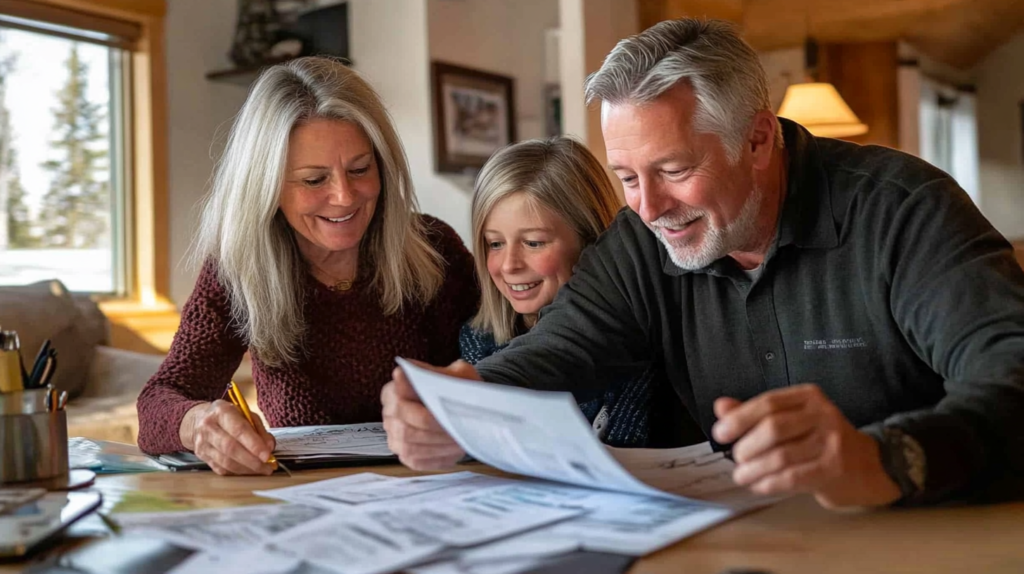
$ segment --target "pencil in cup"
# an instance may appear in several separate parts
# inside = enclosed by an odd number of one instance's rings
[[[231,381],[227,389],[228,395],[231,401],[242,413],[255,430],[256,425],[251,412],[243,395],[234,381]],[[276,471],[279,467],[286,471],[290,476],[290,471],[278,462],[275,456],[271,453],[267,461]]]

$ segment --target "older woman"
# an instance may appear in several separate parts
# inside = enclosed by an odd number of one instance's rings
[[[267,474],[274,440],[259,423],[254,430],[234,406],[220,398],[246,350],[251,351],[259,405],[271,427],[380,421],[379,393],[398,355],[442,365],[459,358],[458,328],[476,311],[479,295],[471,257],[452,228],[432,217],[418,215],[404,151],[379,97],[357,73],[335,61],[323,58],[304,58],[270,68],[257,81],[236,120],[203,211],[192,257],[203,266],[195,288],[182,311],[181,325],[166,360],[139,395],[139,447],[152,454],[190,449],[220,474]]]

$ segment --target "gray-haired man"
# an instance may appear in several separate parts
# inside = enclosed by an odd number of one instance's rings
[[[992,228],[951,177],[919,160],[892,150],[818,138],[771,112],[765,75],[752,49],[726,23],[681,20],[661,23],[619,44],[586,84],[588,102],[601,101],[603,133],[611,167],[624,184],[628,206],[598,243],[583,254],[577,272],[533,329],[501,353],[476,365],[448,367],[456,375],[533,388],[572,391],[581,399],[599,394],[609,383],[654,364],[662,368],[680,401],[717,443],[734,443],[735,480],[759,493],[810,492],[825,506],[916,504],[985,493],[1020,480],[1024,455],[1024,273],[1015,263],[1009,243]],[[381,395],[391,447],[414,469],[452,465],[462,453],[422,406],[398,371]]]

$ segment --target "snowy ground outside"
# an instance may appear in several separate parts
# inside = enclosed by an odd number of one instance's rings
[[[55,278],[60,279],[69,290],[87,292],[110,292],[114,291],[112,270],[113,260],[111,249],[17,249],[15,250],[0,250],[0,285],[22,285]]]

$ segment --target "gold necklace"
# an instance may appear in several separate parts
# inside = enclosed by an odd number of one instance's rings
[[[311,265],[322,274],[328,277],[334,284],[328,287],[331,291],[342,292],[350,290],[354,284],[354,280],[346,279],[340,280],[317,265],[311,262]]]

